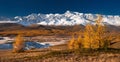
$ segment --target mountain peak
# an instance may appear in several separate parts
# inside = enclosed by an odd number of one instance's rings
[[[66,14],[70,14],[72,12],[68,10],[64,13]]]

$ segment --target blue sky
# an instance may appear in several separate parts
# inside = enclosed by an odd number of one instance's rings
[[[46,13],[44,14],[49,13],[63,13],[68,10],[73,11],[84,13],[93,13],[97,14],[95,13],[101,14],[116,15],[120,15],[120,0],[0,0],[0,16],[12,17],[17,16],[23,16],[28,15],[32,13]]]

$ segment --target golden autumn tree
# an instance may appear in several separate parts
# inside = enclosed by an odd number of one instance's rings
[[[73,34],[71,41],[70,39],[70,41],[68,45],[70,49],[76,49],[81,48],[81,41],[82,39],[81,38],[75,39]]]
[[[112,41],[112,36],[110,35],[108,35],[107,31],[106,33],[106,29],[105,25],[104,25],[100,22],[102,22],[102,16],[100,15],[98,15],[98,17],[96,21],[96,24],[94,25],[88,24],[86,25],[83,33],[83,38],[80,34],[76,40],[73,36],[73,39],[69,41],[71,42],[68,43],[69,48],[72,49],[78,49],[82,48],[91,49],[106,48],[108,48],[108,47],[110,44],[111,39]]]
[[[25,51],[24,50],[24,39],[20,33],[18,36],[17,34],[17,36],[14,43],[13,44],[13,52],[17,53]]]

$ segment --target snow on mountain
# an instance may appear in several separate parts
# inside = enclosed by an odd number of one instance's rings
[[[0,15],[0,23],[19,23],[17,21],[13,20],[14,18],[13,19],[11,18],[12,19],[5,17],[1,17]],[[11,21],[12,20],[14,21]]]
[[[95,20],[97,19],[98,14],[89,14],[91,13],[87,14],[76,12],[67,11],[63,14],[57,14],[59,13],[53,14],[44,14],[38,13],[40,14],[34,14],[34,13],[27,16],[23,16],[22,18],[22,16],[18,16],[14,17],[14,20],[18,22],[16,23],[19,23],[25,25],[35,24],[42,25],[74,25],[78,24],[76,25],[80,24],[84,25],[88,23],[95,24]],[[119,26],[120,26],[120,16],[116,15],[115,16],[109,15],[102,15],[103,19],[102,19],[104,24],[112,25]]]
[[[3,21],[0,21],[0,23],[19,23],[17,21],[13,21],[9,20],[10,21],[6,20],[8,21],[4,20],[1,20]]]

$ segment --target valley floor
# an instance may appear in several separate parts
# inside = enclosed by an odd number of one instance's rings
[[[87,61],[92,62],[120,62],[120,49],[119,51],[120,47],[120,42],[114,43],[116,44],[114,44],[110,46],[114,48],[118,48],[119,49],[111,50],[106,52],[102,51],[98,52],[100,51],[87,51],[89,52],[82,51],[82,53],[79,52],[81,51],[78,51],[68,50],[67,41],[69,41],[71,37],[67,37],[63,36],[65,37],[49,36],[36,36],[38,37],[26,38],[26,40],[36,41],[35,40],[39,42],[41,41],[42,42],[48,42],[48,41],[55,46],[51,46],[47,48],[43,48],[39,49],[28,50],[22,53],[12,53],[12,50],[0,50],[0,62],[89,62]],[[58,45],[54,45],[54,44],[58,44],[56,43],[61,41],[66,41],[66,43],[64,44],[62,43]]]
[[[10,62],[8,61],[13,62],[89,62],[87,61],[92,62],[120,62],[120,50],[114,50],[110,52],[91,52],[93,51],[78,53],[80,52],[75,51],[77,52],[71,51],[73,50],[68,50],[67,45],[65,44],[61,45],[59,45],[50,47],[48,48],[38,49],[26,51],[22,53],[14,53],[10,52],[13,50],[6,50],[0,51],[0,62]]]

